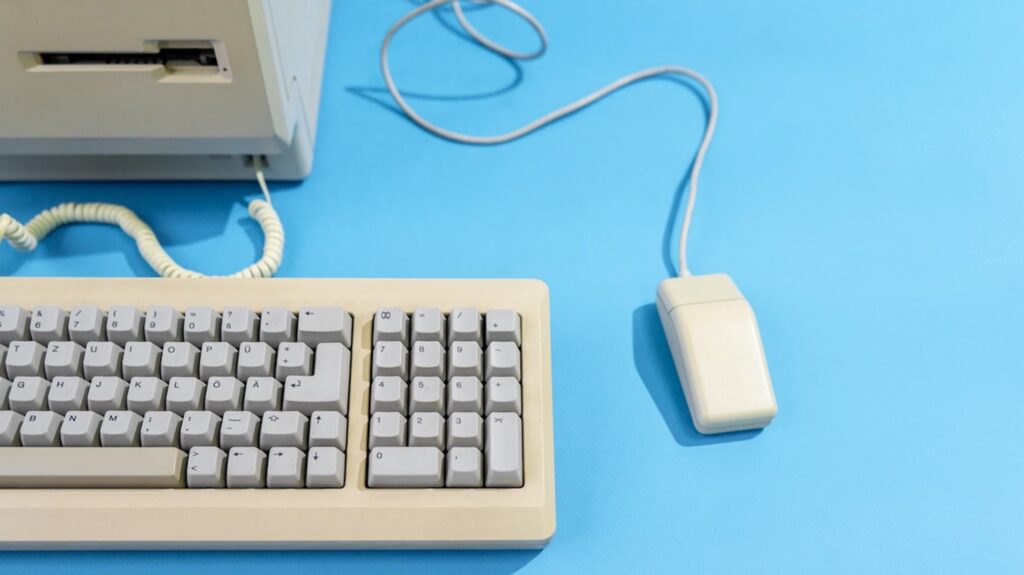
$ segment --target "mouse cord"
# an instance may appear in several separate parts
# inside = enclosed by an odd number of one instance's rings
[[[42,212],[23,225],[8,214],[0,214],[0,241],[5,239],[18,250],[31,251],[50,233],[60,226],[76,223],[99,223],[119,226],[126,234],[134,239],[143,258],[160,276],[172,278],[202,278],[203,274],[184,268],[175,262],[162,246],[151,228],[131,210],[121,205],[106,203],[64,203]],[[248,206],[248,214],[259,223],[264,235],[263,256],[254,264],[228,277],[239,278],[263,278],[273,276],[280,266],[283,257],[284,239],[284,230],[278,215],[272,205],[261,159],[253,157],[256,177],[265,199],[253,199]]]
[[[380,66],[388,90],[395,101],[408,118],[423,129],[442,138],[461,143],[479,145],[497,145],[519,139],[593,104],[614,92],[637,82],[661,75],[678,75],[691,79],[701,86],[707,95],[708,113],[705,131],[693,162],[679,241],[679,276],[691,276],[687,266],[686,247],[698,190],[699,178],[705,157],[716,128],[718,112],[718,99],[712,84],[695,70],[676,66],[660,66],[641,70],[625,76],[567,105],[557,109],[519,128],[503,134],[491,136],[467,135],[442,128],[421,117],[405,100],[396,85],[391,72],[388,57],[390,45],[394,37],[405,25],[425,13],[450,4],[458,21],[467,34],[484,47],[509,59],[525,61],[541,57],[547,49],[548,39],[543,26],[530,12],[510,0],[473,0],[474,4],[498,5],[520,17],[534,29],[542,45],[534,52],[515,52],[493,41],[481,33],[468,21],[459,0],[431,0],[412,10],[393,24],[383,39],[380,50]]]

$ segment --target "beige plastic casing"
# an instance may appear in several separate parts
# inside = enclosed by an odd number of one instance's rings
[[[777,413],[777,406],[755,315],[746,299],[726,274],[669,278],[659,285],[657,306],[695,427],[700,433],[709,434],[760,428],[769,424]]]
[[[251,490],[129,489],[0,489],[0,548],[38,548],[531,548],[545,546],[555,530],[554,460],[552,426],[549,302],[546,284],[536,280],[287,279],[252,280],[0,278],[0,301],[28,308],[37,305],[95,305],[107,310],[114,305],[212,306],[217,310],[229,305],[250,307],[285,306],[295,311],[304,306],[341,306],[354,316],[345,487],[338,489]],[[513,309],[522,317],[522,415],[524,439],[524,487],[513,489],[369,489],[366,485],[369,396],[373,313],[381,306],[399,306],[410,312],[417,306],[435,306],[448,311],[457,306],[476,306],[483,314],[492,309]]]
[[[301,179],[311,172],[331,5],[331,0],[126,0],[33,0],[0,2],[0,180],[155,179],[252,179],[250,160],[251,155],[267,156],[266,176],[273,179]],[[42,65],[38,54],[58,52],[136,53],[155,49],[159,44],[184,45],[191,43],[213,43],[223,70],[215,75],[170,74],[162,65]]]

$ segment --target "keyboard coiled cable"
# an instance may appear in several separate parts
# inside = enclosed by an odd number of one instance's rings
[[[0,214],[0,240],[5,239],[15,248],[22,251],[32,251],[50,233],[61,226],[78,223],[95,223],[116,225],[135,241],[142,257],[159,275],[169,278],[200,278],[208,276],[180,266],[164,249],[153,230],[133,211],[122,205],[107,203],[63,203],[39,213],[26,224],[21,223],[8,214]],[[253,199],[248,206],[248,213],[261,227],[264,237],[263,254],[257,262],[228,277],[237,278],[265,278],[274,276],[282,263],[285,237],[283,226],[278,215],[271,202],[269,192],[259,158],[254,158],[257,178],[264,195],[264,199]]]

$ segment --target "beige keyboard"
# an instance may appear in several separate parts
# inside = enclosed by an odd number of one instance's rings
[[[19,279],[0,279],[0,546],[7,548],[328,547],[395,548],[539,547],[551,538],[555,524],[548,292],[544,283],[531,280],[255,280]]]

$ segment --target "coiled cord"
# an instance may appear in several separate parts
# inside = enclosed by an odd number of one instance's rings
[[[459,23],[467,34],[483,47],[510,59],[526,61],[541,57],[547,49],[548,39],[545,30],[535,16],[511,0],[471,0],[472,4],[498,6],[523,19],[536,32],[541,47],[531,52],[516,52],[498,44],[481,33],[467,19],[460,0],[430,0],[411,10],[392,25],[382,41],[380,51],[380,66],[386,87],[396,103],[408,118],[423,129],[442,138],[461,143],[479,145],[498,145],[519,139],[589,106],[623,88],[643,80],[664,75],[672,75],[685,77],[697,83],[707,95],[707,121],[705,130],[691,168],[688,197],[682,216],[682,225],[679,240],[679,275],[685,276],[692,275],[687,265],[687,245],[703,162],[716,130],[718,111],[718,99],[712,84],[698,72],[688,68],[676,66],[658,66],[631,73],[577,100],[540,117],[517,129],[499,135],[481,136],[460,133],[445,129],[430,122],[418,114],[404,98],[397,86],[390,70],[389,51],[392,40],[405,25],[428,12],[450,5]]]
[[[0,243],[4,238],[15,248],[22,251],[33,251],[46,236],[59,227],[76,223],[96,223],[116,225],[136,242],[139,252],[152,269],[162,276],[170,278],[200,278],[208,276],[180,266],[165,250],[150,227],[130,209],[121,205],[106,203],[64,203],[44,211],[34,217],[26,224],[21,223],[8,214],[0,214]],[[285,235],[279,216],[273,207],[259,158],[254,158],[257,179],[265,198],[252,200],[248,206],[248,213],[261,227],[264,237],[263,255],[258,261],[242,270],[227,277],[238,278],[264,278],[273,276],[280,267],[283,257]]]

